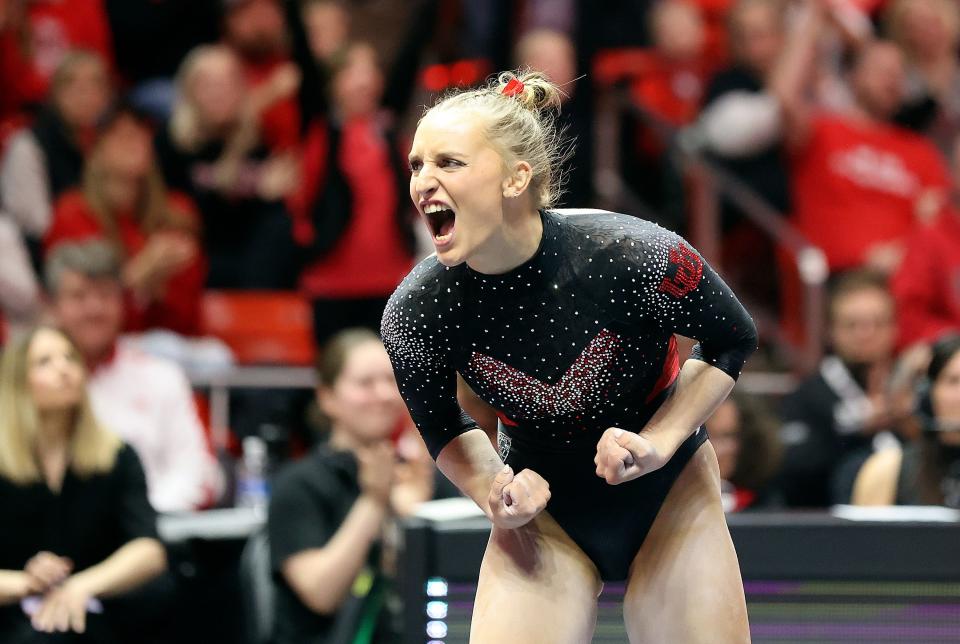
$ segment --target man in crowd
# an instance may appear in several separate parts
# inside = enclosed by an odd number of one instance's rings
[[[778,486],[787,505],[797,507],[823,507],[839,502],[847,502],[857,470],[879,442],[895,440],[888,431],[896,429],[901,415],[891,397],[889,387],[897,329],[894,302],[883,278],[871,272],[848,273],[836,283],[829,301],[829,329],[832,351],[821,362],[818,370],[783,400],[781,437],[785,450]]]
[[[901,261],[904,241],[916,227],[937,215],[945,200],[949,183],[947,169],[936,147],[918,134],[892,124],[894,117],[903,104],[906,75],[903,55],[893,42],[867,39],[855,52],[848,79],[851,95],[845,106],[828,110],[808,97],[823,67],[817,56],[818,40],[833,20],[826,3],[818,0],[807,3],[802,22],[791,33],[790,40],[770,83],[782,107],[786,143],[790,156],[795,223],[804,235],[825,252],[832,273],[864,266],[889,274]]]
[[[151,504],[160,512],[188,511],[207,505],[219,497],[223,487],[222,471],[208,448],[187,377],[176,364],[144,353],[120,340],[124,309],[121,265],[111,245],[102,241],[60,244],[51,254],[46,265],[46,282],[56,320],[78,346],[90,370],[89,392],[95,413],[102,422],[135,448],[144,466]]]

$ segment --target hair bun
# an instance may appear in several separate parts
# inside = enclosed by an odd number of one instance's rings
[[[470,110],[469,121],[480,124],[489,140],[505,160],[524,160],[530,164],[533,173],[529,188],[535,208],[550,208],[559,197],[565,179],[562,166],[572,154],[572,144],[564,140],[564,129],[558,129],[556,122],[561,106],[561,91],[540,72],[528,70],[503,71],[478,88],[453,90],[424,112],[424,118],[433,111]]]
[[[522,84],[522,91],[510,92],[508,97],[514,98],[526,109],[533,111],[541,111],[549,109],[559,109],[561,102],[561,91],[541,72],[529,70],[519,70],[515,72],[502,72],[498,78],[498,89],[502,94],[511,82],[515,80]]]

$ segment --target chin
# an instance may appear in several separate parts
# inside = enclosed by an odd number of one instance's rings
[[[48,403],[42,406],[38,406],[40,411],[47,412],[66,412],[79,409],[81,401],[79,397],[64,396],[59,399],[48,401]]]
[[[465,262],[466,258],[455,248],[452,248],[441,251],[436,251],[436,255],[439,262],[443,265],[451,268],[459,265]]]
[[[465,261],[461,258],[457,258],[446,255],[442,255],[438,254],[437,257],[439,263],[449,268],[457,267]]]

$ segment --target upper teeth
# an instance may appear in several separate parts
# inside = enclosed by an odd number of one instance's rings
[[[442,211],[448,209],[444,204],[429,204],[424,207],[424,212],[430,214]]]

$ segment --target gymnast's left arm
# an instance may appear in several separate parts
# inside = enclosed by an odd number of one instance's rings
[[[698,343],[680,370],[675,388],[638,434],[618,428],[609,428],[598,443],[597,474],[613,484],[633,479],[665,465],[684,441],[697,430],[730,393],[747,358],[757,348],[757,331],[752,319],[730,289],[697,252],[679,237],[661,230],[656,243],[649,245],[641,255],[653,269],[645,275],[647,282],[643,297],[649,299],[648,309],[664,330],[697,339]]]

